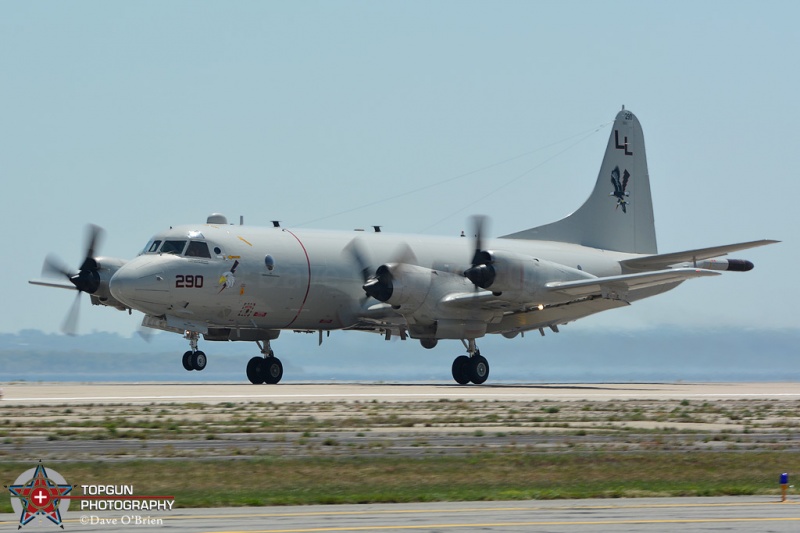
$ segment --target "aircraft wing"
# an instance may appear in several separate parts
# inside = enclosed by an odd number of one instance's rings
[[[679,252],[646,256],[621,261],[621,265],[625,268],[632,270],[658,270],[666,268],[669,266],[684,262],[691,262],[724,256],[731,252],[757,247],[780,242],[775,240],[765,239],[761,240],[704,248]]]
[[[577,298],[599,295],[607,297],[612,293],[619,294],[626,293],[631,290],[641,289],[666,284],[681,282],[691,278],[720,275],[721,273],[709,270],[693,268],[677,268],[648,272],[604,277],[600,278],[574,281],[546,283],[546,287],[549,292],[565,294]]]
[[[720,275],[719,272],[694,268],[677,268],[656,271],[563,282],[552,282],[545,285],[545,290],[552,294],[561,294],[567,302],[594,296],[621,300],[629,291],[667,284],[681,282],[691,278]],[[524,310],[526,306],[510,302],[486,290],[449,294],[442,300],[441,305],[446,307],[467,308],[487,310],[516,311]],[[551,300],[552,298],[545,296],[542,300]],[[538,302],[529,302],[535,306]]]
[[[536,329],[550,328],[557,332],[557,327],[590,315],[611,309],[625,307],[631,304],[625,301],[602,298],[586,298],[565,304],[550,306],[542,310],[525,311],[513,313],[506,316],[502,323],[496,325],[490,324],[488,330],[494,333],[502,333],[510,331],[528,331]]]

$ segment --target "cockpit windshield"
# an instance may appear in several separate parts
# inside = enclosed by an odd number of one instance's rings
[[[182,255],[186,257],[203,258],[210,259],[212,256],[210,252],[209,245],[206,241],[198,240],[164,240],[157,238],[153,238],[140,253],[145,254],[163,254]],[[215,247],[214,252],[218,257],[220,253],[219,247]]]
[[[181,255],[186,245],[187,241],[181,240],[168,240],[164,242],[164,243],[159,253],[168,254]]]

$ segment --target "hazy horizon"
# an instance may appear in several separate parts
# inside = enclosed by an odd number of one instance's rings
[[[540,338],[538,331],[521,339],[487,338],[478,344],[491,363],[489,383],[528,382],[532,383],[718,381],[800,381],[797,347],[800,343],[800,328],[788,328],[767,330],[659,328],[623,332],[582,330],[573,326]],[[72,337],[27,330],[14,334],[0,334],[0,381],[159,381],[204,382],[232,381],[246,383],[244,368],[248,359],[258,353],[254,342],[200,342],[209,359],[208,367],[201,372],[183,370],[179,357],[189,346],[179,335],[157,334],[148,343],[140,338],[104,332]],[[454,356],[464,351],[459,342],[442,342],[434,350],[425,350],[415,341],[384,341],[379,335],[351,332],[335,332],[317,347],[318,335],[284,334],[272,345],[284,365],[284,381],[432,381],[451,384],[450,367]]]

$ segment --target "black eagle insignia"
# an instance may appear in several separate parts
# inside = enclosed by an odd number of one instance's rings
[[[614,187],[614,191],[609,195],[617,198],[617,203],[616,208],[621,207],[623,212],[627,212],[627,202],[626,198],[631,194],[626,190],[630,177],[630,173],[625,169],[620,181],[620,171],[618,166],[616,166],[611,173],[611,181]]]

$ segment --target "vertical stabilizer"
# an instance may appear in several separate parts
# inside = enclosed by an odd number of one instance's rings
[[[616,117],[595,187],[590,197],[580,208],[565,218],[553,223],[504,236],[506,238],[568,242],[601,249],[644,254],[656,254],[657,250],[652,202],[642,129],[636,116],[623,108]]]

